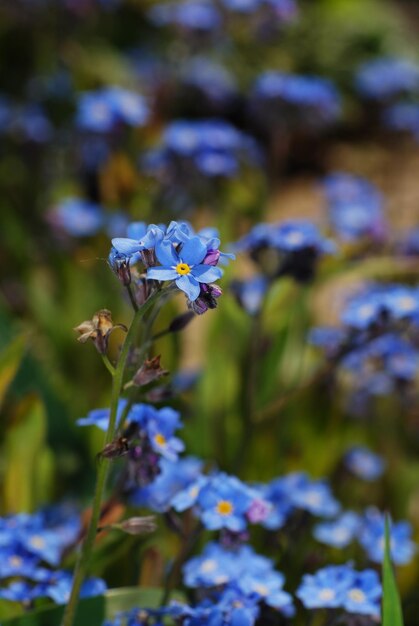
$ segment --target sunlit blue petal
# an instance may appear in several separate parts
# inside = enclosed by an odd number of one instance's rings
[[[115,238],[111,240],[113,246],[117,251],[117,252],[124,255],[128,255],[128,256],[133,254],[139,250],[139,244],[138,240],[127,238]]]
[[[180,255],[183,261],[190,265],[196,265],[202,262],[207,252],[207,247],[200,237],[193,237],[184,243]]]
[[[174,248],[173,244],[169,240],[165,239],[157,244],[155,249],[157,258],[162,265],[171,267],[179,263],[179,259]]]
[[[191,301],[195,301],[198,297],[200,293],[200,287],[198,281],[190,275],[182,275],[177,278],[176,283],[177,287],[186,293],[186,294]]]
[[[178,277],[178,273],[174,269],[163,267],[156,267],[147,269],[147,278],[161,281],[172,280]]]
[[[221,277],[223,273],[221,269],[217,267],[202,264],[197,266],[193,268],[193,276],[200,282],[206,283],[210,283],[217,280]]]

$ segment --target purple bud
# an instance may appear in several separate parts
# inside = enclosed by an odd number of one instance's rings
[[[218,250],[209,250],[202,263],[205,264],[214,266],[218,263],[220,256],[220,251]]]

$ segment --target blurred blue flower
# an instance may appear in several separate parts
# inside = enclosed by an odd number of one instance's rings
[[[201,472],[202,466],[202,461],[193,457],[187,457],[173,462],[163,458],[160,462],[160,473],[152,483],[144,487],[134,490],[130,495],[130,500],[134,505],[147,507],[157,512],[164,512],[169,510],[176,495],[195,482]]]
[[[374,562],[378,563],[382,563],[384,557],[385,535],[385,516],[376,509],[371,508],[366,511],[363,519],[359,537],[359,541],[366,552],[369,559]],[[390,522],[390,550],[392,561],[397,565],[406,565],[411,561],[417,551],[416,544],[411,540],[412,530],[411,525],[406,521]]]
[[[313,533],[315,538],[319,541],[327,545],[337,548],[343,548],[350,544],[357,534],[360,527],[360,519],[358,515],[351,511],[346,511],[340,515],[337,519],[329,522],[323,522],[315,526]]]
[[[305,127],[316,127],[330,124],[337,120],[341,112],[341,106],[340,97],[336,88],[329,80],[314,76],[288,74],[276,71],[267,71],[259,76],[254,85],[250,96],[252,109],[262,122],[288,127],[293,124]]]
[[[353,577],[353,571],[351,567],[347,565],[342,565],[338,566],[329,566],[319,570],[314,574],[307,574],[303,576],[302,582],[298,588],[296,594],[306,608],[312,609],[321,608],[336,608],[342,606],[346,592],[350,587]]]
[[[366,570],[359,572],[353,572],[353,579],[349,587],[346,591],[342,605],[345,611],[351,613],[374,616],[379,619],[380,615],[380,600],[382,593],[381,585],[378,574],[375,570]]]
[[[266,293],[268,288],[268,282],[265,276],[261,275],[256,275],[245,281],[234,280],[230,283],[230,288],[242,308],[251,315],[256,315],[260,310]]]
[[[189,174],[195,173],[202,176],[231,178],[235,176],[243,159],[252,162],[260,161],[260,154],[255,141],[222,119],[208,119],[206,120],[177,120],[169,124],[164,131],[160,146],[146,156],[145,168],[153,175],[159,177],[165,184],[169,179],[173,182],[179,182],[183,185],[188,183],[183,174]]]
[[[135,92],[124,89],[120,87],[112,86],[95,91],[82,93],[79,97],[78,108],[76,118],[76,124],[80,129],[99,133],[106,133],[110,132],[119,124],[123,123],[132,126],[142,126],[147,123],[149,115],[149,110],[142,96]]]
[[[206,485],[200,490],[197,503],[199,508],[199,517],[206,528],[210,530],[217,530],[223,528],[229,529],[234,532],[245,530],[247,523],[246,514],[252,501],[252,498],[246,485],[234,477],[223,474],[217,474],[209,479]]]
[[[70,198],[62,199],[49,213],[48,219],[52,226],[61,230],[73,237],[87,237],[97,234],[104,224],[105,220],[103,209],[98,205],[81,198]]]
[[[373,481],[379,478],[383,474],[385,467],[385,462],[382,457],[372,452],[367,448],[363,446],[354,446],[347,451],[344,457],[344,463],[345,467],[358,477],[367,481]]]
[[[383,215],[383,198],[379,191],[370,183],[366,179],[343,172],[336,172],[327,176],[324,180],[324,188],[328,203],[329,217],[333,228],[339,236],[346,240],[355,240],[362,237],[370,237],[374,239],[382,239],[386,231],[386,227]]]
[[[416,93],[419,89],[419,66],[415,63],[407,59],[387,57],[380,57],[363,63],[358,69],[355,78],[355,85],[359,93],[368,98],[376,100],[384,100],[399,96],[405,93]]]
[[[417,140],[419,140],[419,104],[411,102],[398,102],[385,109],[382,115],[382,119],[385,126],[392,130],[402,132],[408,132]]]
[[[402,285],[369,285],[359,293],[353,296],[348,302],[341,316],[342,321],[351,328],[359,330],[367,329],[373,325],[391,321],[406,320],[413,320],[419,315],[419,293],[418,289]]]
[[[332,517],[336,515],[340,509],[340,505],[337,500],[333,497],[330,487],[325,480],[311,480],[303,473],[290,475],[293,479],[293,487],[289,492],[289,498],[292,505],[296,508],[305,510],[312,514],[317,516]]]
[[[148,11],[148,15],[153,24],[157,26],[166,26],[172,24],[188,31],[196,31],[209,32],[218,28],[221,24],[221,15],[215,6],[207,0],[186,0],[176,3],[174,2],[162,4],[157,4]]]

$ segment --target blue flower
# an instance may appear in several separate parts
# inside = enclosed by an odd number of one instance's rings
[[[93,92],[85,92],[80,95],[76,120],[77,125],[84,130],[100,133],[107,133],[113,130],[118,124],[123,123],[132,126],[143,126],[148,120],[149,112],[144,100],[140,94],[118,87],[109,87]]]
[[[345,454],[344,461],[345,466],[353,473],[360,478],[367,481],[373,481],[379,478],[383,474],[385,467],[385,463],[382,457],[373,453],[367,448],[363,446],[354,446]]]
[[[150,440],[153,450],[170,461],[176,461],[179,453],[184,450],[184,443],[178,438],[173,436],[175,430],[181,426],[178,413],[171,409],[162,409],[159,411],[155,410],[156,418],[151,418],[145,429]]]
[[[253,88],[251,96],[253,108],[263,121],[286,126],[293,123],[305,126],[322,126],[334,122],[340,115],[341,107],[339,94],[333,83],[320,77],[288,74],[275,71],[267,71],[258,78]]]
[[[353,571],[351,567],[347,565],[329,566],[319,570],[314,574],[308,574],[304,575],[301,583],[297,590],[296,594],[306,608],[312,609],[323,608],[336,608],[342,606],[347,592],[353,579]]]
[[[94,409],[89,412],[87,417],[83,418],[79,418],[77,421],[77,425],[82,426],[88,426],[92,425],[96,426],[102,430],[107,431],[109,425],[109,421],[110,411],[107,407],[102,409]],[[127,401],[124,399],[120,399],[118,404],[117,415],[117,423],[118,425],[127,404]]]
[[[268,286],[268,282],[265,276],[261,275],[256,275],[245,281],[236,280],[231,283],[230,287],[238,302],[245,311],[251,315],[255,315],[260,311]]]
[[[378,574],[375,570],[365,570],[360,572],[353,572],[353,579],[345,593],[342,606],[347,612],[378,617],[380,616],[380,599],[382,594],[382,590]]]
[[[200,283],[210,283],[217,280],[222,276],[222,272],[219,268],[204,264],[203,262],[207,254],[207,247],[200,237],[191,237],[182,247],[180,251],[175,248],[171,241],[165,240],[156,245],[156,255],[162,266],[147,269],[147,278],[162,281],[174,281],[177,287],[185,293],[192,302],[196,300],[200,294],[201,290]]]
[[[337,548],[344,548],[354,539],[359,531],[360,525],[360,520],[359,516],[351,511],[348,511],[343,513],[340,517],[332,521],[321,523],[315,526],[313,534],[317,540],[327,545]]]
[[[378,563],[383,562],[385,541],[385,517],[377,510],[371,507],[365,514],[359,536],[359,540],[371,561]],[[390,528],[390,549],[392,560],[396,565],[405,565],[411,561],[416,552],[416,544],[411,540],[412,530],[411,525],[406,521],[392,522]]]
[[[419,290],[401,285],[391,285],[381,286],[371,285],[350,299],[341,316],[342,321],[348,326],[360,330],[367,329],[375,324],[383,323],[383,320],[392,321],[396,321],[404,319],[409,320],[415,319],[419,312]]]
[[[296,479],[293,490],[290,490],[290,502],[297,508],[305,510],[316,516],[333,517],[340,511],[340,505],[332,495],[329,485],[324,480],[312,481],[304,474],[296,474]]]
[[[398,102],[386,108],[382,116],[382,120],[385,126],[395,131],[403,132],[407,132],[413,135],[416,140],[419,140],[419,106],[417,103],[407,102]]]
[[[95,235],[103,227],[105,220],[104,213],[101,206],[80,198],[66,198],[57,204],[50,213],[48,219],[52,225],[75,237],[83,237]]]
[[[201,472],[203,462],[193,457],[187,457],[173,462],[163,458],[160,463],[160,473],[154,481],[149,485],[133,491],[130,496],[130,501],[135,505],[147,507],[157,512],[165,512],[171,508],[172,501],[179,492],[181,492],[196,481]]]
[[[218,474],[211,478],[205,486],[200,490],[198,498],[199,516],[205,527],[210,530],[217,530],[223,528],[236,532],[245,530],[247,525],[246,514],[252,502],[252,497],[247,487],[236,478],[222,474]]]
[[[221,17],[217,9],[207,0],[185,0],[179,3],[163,4],[158,4],[152,7],[148,13],[149,18],[157,26],[165,26],[169,24],[174,24],[187,30],[194,31],[201,31],[205,32],[214,30],[221,24]]]
[[[346,240],[355,240],[361,237],[371,237],[375,239],[382,239],[386,231],[386,227],[383,215],[383,198],[377,189],[365,179],[342,172],[336,172],[327,176],[324,181],[324,187],[329,207],[329,215],[332,226],[339,236]]]
[[[356,75],[355,80],[356,87],[359,93],[368,98],[376,100],[384,100],[395,97],[405,93],[416,93],[419,89],[419,66],[410,60],[401,58],[380,57],[362,64],[359,68]]]

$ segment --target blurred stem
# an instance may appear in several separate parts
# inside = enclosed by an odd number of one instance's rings
[[[92,511],[88,529],[76,564],[71,594],[63,616],[62,626],[75,626],[76,611],[79,599],[80,592],[91,557],[97,532],[98,523],[100,518],[101,505],[105,489],[108,470],[108,463],[102,459],[98,468],[95,491],[92,504]],[[132,346],[136,339],[138,329],[145,315],[157,301],[160,297],[162,292],[158,292],[152,296],[136,311],[123,345],[118,363],[113,376],[109,423],[104,442],[104,447],[113,441],[115,434],[119,399],[121,394],[126,363]]]
[[[261,311],[253,317],[250,331],[250,335],[247,348],[244,355],[242,367],[242,374],[241,378],[243,383],[241,410],[242,426],[242,430],[234,464],[234,472],[239,473],[247,459],[253,433],[255,401],[257,378],[257,372],[258,350],[260,345],[261,327],[262,316]]]

